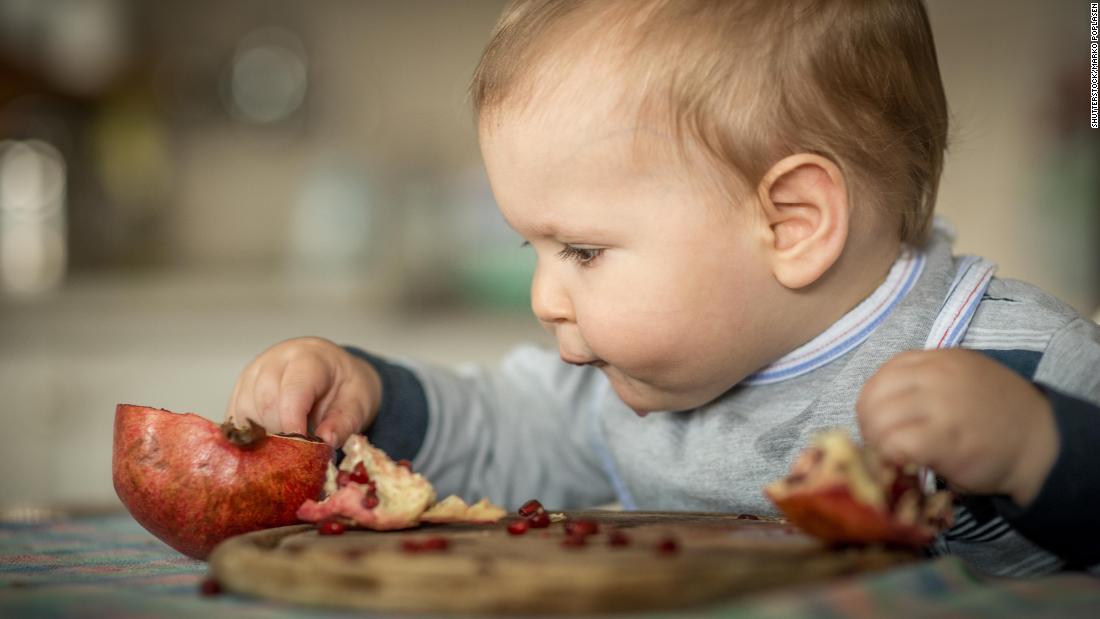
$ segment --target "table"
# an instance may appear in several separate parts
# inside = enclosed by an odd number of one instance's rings
[[[205,563],[184,557],[151,536],[125,513],[79,517],[38,524],[0,524],[0,617],[158,617],[323,618],[364,617],[362,613],[329,611],[267,602],[233,595],[201,596],[198,588],[206,573]],[[888,571],[818,585],[761,594],[676,613],[634,615],[630,617],[752,618],[929,617],[1100,617],[1100,578],[1069,573],[1031,580],[986,580],[973,575],[959,559],[946,557]],[[376,617],[413,617],[378,613]]]

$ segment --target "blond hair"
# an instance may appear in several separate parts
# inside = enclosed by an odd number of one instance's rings
[[[604,53],[608,38],[620,39],[619,69],[641,87],[638,110],[661,115],[678,137],[689,136],[711,160],[754,189],[770,167],[783,157],[800,152],[817,153],[835,162],[845,173],[854,210],[865,204],[897,218],[900,239],[912,243],[922,243],[928,235],[947,142],[948,114],[929,21],[921,0],[514,0],[504,9],[473,78],[469,93],[478,118],[534,91],[535,76],[549,67],[586,60],[581,54]]]

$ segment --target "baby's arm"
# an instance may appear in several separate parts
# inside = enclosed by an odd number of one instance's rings
[[[1100,564],[1100,533],[1095,525],[1100,507],[1100,327],[1078,318],[1053,336],[1030,381],[981,353],[959,350],[906,353],[889,362],[868,382],[856,408],[865,440],[895,458],[926,464],[962,492],[960,522],[938,541],[941,549],[974,556],[984,570],[1007,574],[1037,573],[1059,562],[1082,569]],[[1044,557],[1029,541],[1057,556]]]
[[[377,418],[367,432],[368,438],[396,458],[411,459],[416,470],[429,478],[441,496],[453,493],[470,500],[486,496],[496,503],[512,507],[536,497],[550,508],[588,506],[614,500],[614,493],[600,459],[596,408],[608,391],[602,374],[593,367],[575,367],[562,363],[555,353],[531,347],[521,347],[509,353],[497,368],[470,365],[454,370],[403,360],[386,360],[352,348],[347,349],[372,363],[378,371],[383,387]]]

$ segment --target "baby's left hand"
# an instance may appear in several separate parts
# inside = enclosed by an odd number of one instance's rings
[[[1034,385],[994,360],[974,351],[959,349],[905,352],[890,359],[867,381],[855,406],[864,440],[891,460],[928,466],[958,489],[969,493],[1010,495],[1019,506],[1027,506],[1037,495],[1057,457],[1059,446],[1056,426],[1048,400]]]

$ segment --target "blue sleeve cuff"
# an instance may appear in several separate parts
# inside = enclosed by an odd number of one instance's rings
[[[1035,543],[1066,560],[1070,569],[1083,569],[1100,563],[1100,454],[1100,406],[1037,384],[1050,401],[1058,430],[1060,445],[1059,454],[1039,494],[1029,506],[1021,508],[1006,496],[993,498],[998,512],[1017,530]]]
[[[380,376],[382,388],[381,400],[377,416],[365,434],[371,443],[384,451],[394,460],[406,459],[413,460],[423,444],[428,428],[428,404],[423,386],[414,373],[406,368],[388,362],[381,358],[355,347],[345,346],[345,350],[371,364]]]

